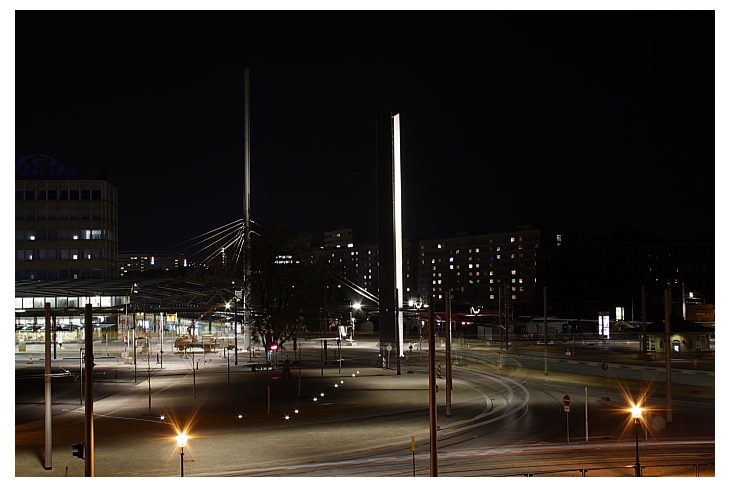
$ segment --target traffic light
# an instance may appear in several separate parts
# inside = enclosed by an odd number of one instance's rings
[[[270,346],[270,348],[272,351],[276,351],[278,348],[278,344],[274,343],[273,342]]]
[[[77,444],[73,444],[73,449],[75,450],[72,455],[82,459],[85,459],[85,453],[84,451],[85,443],[81,443]]]

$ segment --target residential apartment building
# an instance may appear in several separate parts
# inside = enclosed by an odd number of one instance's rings
[[[327,266],[337,274],[374,295],[378,295],[378,245],[367,241],[367,237],[372,235],[367,232],[358,231],[354,227],[326,232],[324,236],[324,245],[322,251],[322,257]]]
[[[514,314],[533,313],[541,300],[537,288],[537,252],[543,243],[540,229],[520,227],[513,231],[475,235],[464,233],[451,237],[423,240],[418,243],[418,277],[417,300],[425,303],[431,295],[437,300],[443,300],[447,290],[451,291],[453,306],[465,308],[474,307],[495,312],[506,302]]]
[[[76,172],[68,169],[48,156],[31,156],[21,159],[16,165],[15,198],[15,281],[29,280],[108,279],[117,276],[118,228],[118,201],[117,188],[106,180],[103,174],[87,179],[79,178]]]
[[[152,254],[146,251],[139,252],[122,251],[118,252],[119,277],[139,276],[145,272],[158,271],[178,271],[187,267],[187,261],[184,254]]]

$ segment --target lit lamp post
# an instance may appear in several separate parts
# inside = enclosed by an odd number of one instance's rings
[[[638,405],[634,405],[631,409],[631,414],[634,419],[635,439],[636,450],[635,471],[635,477],[641,477],[641,468],[639,456],[639,422],[643,412],[643,408]]]
[[[184,477],[184,463],[183,465],[184,457],[184,448],[187,442],[188,436],[182,433],[176,437],[177,441],[177,444],[180,448],[180,467],[181,477]]]
[[[352,303],[351,301],[350,323],[351,327],[351,340],[354,345],[355,323],[355,317],[354,315],[357,310],[361,309],[361,303]]]

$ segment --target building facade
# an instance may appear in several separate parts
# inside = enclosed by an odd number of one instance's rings
[[[75,172],[67,170],[53,159],[45,156],[34,156],[20,160],[16,166],[15,197],[15,281],[29,280],[106,279],[117,276],[118,229],[118,196],[116,187],[103,178],[79,179]]]
[[[182,270],[188,267],[187,261],[184,254],[154,254],[144,251],[140,252],[124,251],[118,252],[119,277],[126,277],[137,276],[156,271],[161,272],[173,272]]]
[[[467,309],[474,307],[496,313],[500,305],[507,305],[513,314],[533,314],[540,300],[536,286],[537,272],[537,252],[543,243],[541,230],[520,226],[515,231],[474,235],[464,233],[451,237],[423,240],[418,243],[418,283],[417,300],[425,304],[430,296],[439,301],[444,299],[446,291],[451,291],[453,305]]]

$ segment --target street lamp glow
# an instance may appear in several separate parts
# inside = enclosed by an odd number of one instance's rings
[[[632,416],[635,420],[641,418],[643,412],[643,408],[642,408],[638,405],[633,405],[630,410],[632,415]]]
[[[638,405],[639,404],[634,404],[630,410],[632,416],[634,420],[635,440],[635,451],[636,455],[635,462],[635,477],[642,477],[642,472],[640,463],[639,450],[639,434],[638,429],[641,416],[643,412],[643,408]]]
[[[187,435],[183,433],[180,433],[176,438],[178,447],[184,448],[188,439]]]
[[[177,444],[180,448],[180,476],[183,477],[184,475],[184,448],[188,439],[188,437],[185,433],[181,433],[176,436]]]

